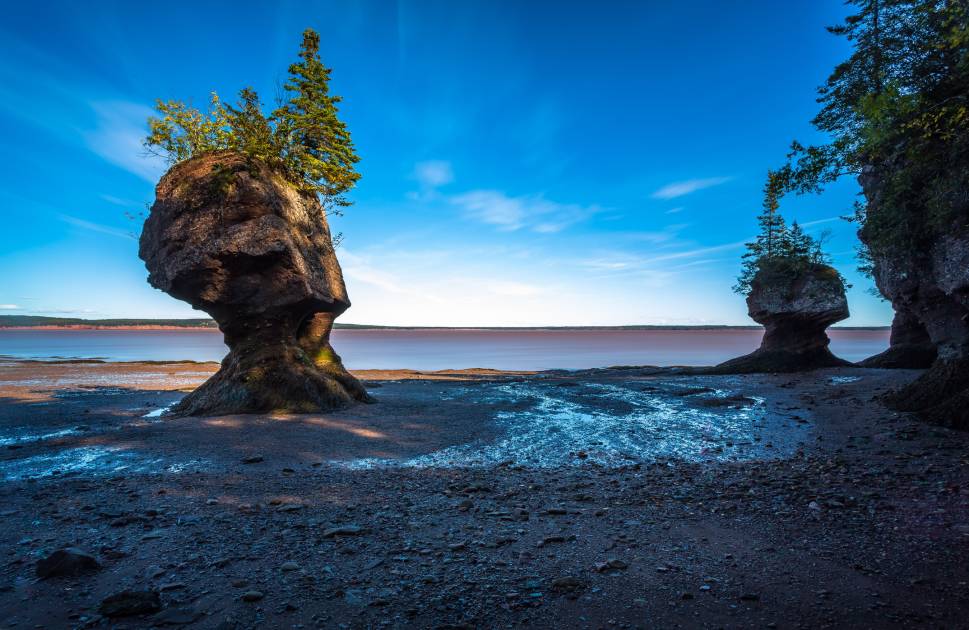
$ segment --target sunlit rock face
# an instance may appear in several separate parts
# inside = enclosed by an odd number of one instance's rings
[[[139,255],[147,265],[151,285],[210,314],[217,322],[230,350],[219,371],[172,410],[178,415],[201,415],[279,411],[307,412],[329,410],[370,399],[362,385],[345,370],[328,342],[333,320],[350,306],[326,218],[315,195],[302,192],[261,163],[231,152],[200,156],[175,165],[156,186],[156,199],[141,235]]]
[[[751,372],[790,372],[850,364],[834,356],[828,348],[829,340],[825,330],[832,324],[847,318],[849,314],[843,281],[834,269],[825,265],[817,265],[794,278],[764,270],[759,271],[753,280],[747,300],[749,317],[766,327],[760,348],[753,353],[728,361],[716,367],[716,371],[736,373]]]

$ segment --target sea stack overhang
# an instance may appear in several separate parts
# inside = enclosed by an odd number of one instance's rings
[[[755,275],[747,298],[748,314],[755,321],[763,325],[765,330],[761,345],[755,352],[718,365],[713,371],[727,373],[777,372],[793,372],[828,367],[844,366],[851,364],[833,355],[828,348],[830,341],[825,331],[830,325],[850,317],[843,280],[836,270],[829,266],[817,264],[793,275],[762,269]]]

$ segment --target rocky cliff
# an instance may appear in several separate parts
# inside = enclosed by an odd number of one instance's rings
[[[938,424],[965,429],[969,428],[969,230],[947,235],[922,251],[883,253],[874,257],[874,274],[878,288],[893,304],[897,312],[910,312],[923,327],[937,356],[927,371],[913,383],[886,397],[886,402],[895,409],[916,412],[927,420]]]
[[[762,268],[755,276],[747,299],[748,315],[766,328],[760,347],[753,353],[730,360],[715,367],[714,371],[724,373],[774,372],[791,372],[850,364],[833,355],[828,348],[829,340],[825,332],[828,326],[849,316],[844,284],[838,272],[827,265],[816,265],[794,277]]]
[[[139,254],[149,270],[149,284],[213,316],[231,350],[214,376],[180,402],[174,413],[190,415],[206,415],[277,411],[308,412],[335,409],[370,398],[362,385],[346,371],[328,341],[332,323],[350,304],[324,212],[314,194],[302,192],[261,163],[230,152],[200,156],[178,164],[162,177],[156,189],[156,199],[141,235]]]
[[[874,280],[881,293],[892,302],[895,311],[913,317],[924,330],[936,355],[928,370],[911,384],[885,397],[886,403],[897,410],[915,412],[930,422],[969,430],[969,226],[956,220],[945,232],[927,231],[916,238],[900,239],[899,244],[871,243],[871,237],[863,227],[858,236],[869,245],[872,251]],[[868,203],[869,220],[889,210],[881,205],[881,193],[884,183],[875,169],[869,168],[858,178]],[[949,197],[956,206],[954,216],[966,216],[969,212],[969,195],[955,190]]]

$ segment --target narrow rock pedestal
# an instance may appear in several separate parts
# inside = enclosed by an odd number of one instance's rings
[[[350,304],[324,212],[314,194],[302,191],[260,162],[235,153],[223,152],[197,157],[175,165],[158,183],[155,200],[141,237],[139,254],[149,270],[149,283],[215,318],[230,350],[219,371],[172,409],[177,415],[210,415],[280,411],[315,412],[343,408],[356,401],[372,401],[361,383],[347,372],[328,341],[333,322]]]
[[[847,366],[852,364],[833,355],[828,347],[830,341],[826,333],[828,326],[849,316],[844,284],[836,270],[826,265],[817,265],[793,277],[763,269],[758,272],[751,284],[751,291],[747,298],[748,313],[751,318],[766,327],[761,346],[753,353],[727,361],[709,371],[718,373],[795,372],[827,367]]]

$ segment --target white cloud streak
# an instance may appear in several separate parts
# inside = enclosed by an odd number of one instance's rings
[[[723,184],[731,180],[731,177],[712,177],[714,178],[694,179],[670,183],[655,191],[651,196],[656,199],[661,199],[666,200],[681,197],[703,189]]]
[[[584,220],[601,211],[599,206],[583,206],[576,204],[564,204],[548,200],[541,195],[535,195],[512,197],[501,191],[493,190],[473,190],[462,194],[450,197],[450,202],[462,210],[466,218],[494,226],[501,231],[514,231],[525,228],[537,233],[555,233]]]
[[[423,188],[428,189],[435,189],[450,183],[454,180],[453,170],[450,162],[441,160],[422,161],[415,165],[413,175]]]
[[[84,133],[84,139],[89,149],[107,161],[152,183],[156,183],[165,170],[166,166],[161,158],[146,155],[142,143],[146,133],[146,119],[154,114],[153,110],[143,105],[121,101],[95,102],[90,105],[96,116],[97,121],[94,129]]]
[[[58,214],[59,218],[63,221],[67,223],[86,230],[102,233],[130,240],[137,240],[134,235],[121,229],[92,222],[65,214]]]

